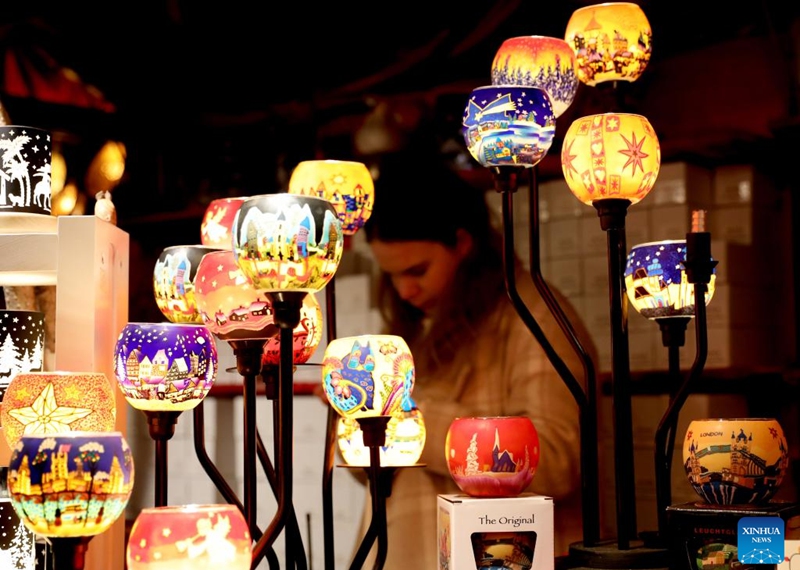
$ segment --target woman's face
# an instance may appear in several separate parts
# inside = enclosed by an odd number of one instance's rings
[[[387,242],[376,239],[370,243],[373,255],[381,270],[388,275],[400,298],[426,313],[430,313],[448,293],[454,277],[461,262],[468,252],[472,244],[465,232],[453,249],[438,242],[428,241],[409,241]]]

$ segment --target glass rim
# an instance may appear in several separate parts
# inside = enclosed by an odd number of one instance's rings
[[[687,240],[683,239],[678,239],[674,240],[660,240],[640,243],[635,245],[631,246],[631,250],[641,247],[650,247],[656,245],[669,245],[682,243],[685,244]]]
[[[60,432],[53,432],[37,434],[30,433],[21,435],[19,439],[20,442],[26,439],[37,439],[41,440],[51,438],[70,438],[103,437],[113,437],[125,440],[125,436],[119,430],[106,431],[92,430],[88,431],[72,430]]]
[[[738,418],[740,417],[726,418],[710,417],[708,418],[700,418],[692,420],[690,423],[705,422],[774,422],[779,423],[776,418],[761,417],[747,418]]]
[[[241,513],[236,505],[225,503],[192,503],[181,505],[170,505],[147,507],[140,508],[140,514],[145,513],[151,514],[188,513],[197,512],[199,513],[217,511],[227,511],[232,510]]]

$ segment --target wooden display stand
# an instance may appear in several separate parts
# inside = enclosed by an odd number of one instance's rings
[[[126,437],[127,403],[116,384],[113,365],[113,356],[116,339],[128,320],[129,259],[129,235],[115,226],[94,216],[63,216],[58,218],[46,216],[20,227],[9,225],[0,215],[0,286],[19,285],[56,285],[55,369],[65,371],[86,371],[103,372],[111,383],[117,400],[116,429]],[[108,531],[94,537],[89,543],[85,570],[123,570],[125,555],[125,520],[121,517]]]

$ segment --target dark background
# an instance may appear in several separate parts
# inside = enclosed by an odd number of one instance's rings
[[[294,165],[302,159],[325,158],[368,160],[382,149],[361,142],[367,123],[387,137],[389,147],[402,145],[408,133],[425,126],[445,153],[478,185],[491,183],[466,153],[458,129],[466,100],[472,88],[488,84],[494,54],[505,39],[523,34],[563,37],[571,12],[594,2],[505,0],[478,5],[462,2],[340,3],[193,2],[186,0],[162,0],[147,2],[20,2],[3,7],[0,17],[0,99],[14,124],[27,124],[52,130],[62,146],[70,177],[80,186],[88,163],[106,139],[123,141],[127,149],[126,172],[113,194],[120,226],[131,234],[132,319],[151,320],[160,318],[151,299],[135,301],[136,282],[149,283],[152,264],[164,246],[199,242],[199,223],[207,203],[217,197],[261,194],[283,190]],[[713,1],[639,1],[653,29],[653,57],[640,80],[619,86],[581,87],[574,103],[558,121],[555,144],[539,167],[543,178],[560,176],[558,153],[561,137],[575,117],[606,110],[612,97],[650,118],[662,144],[663,160],[688,159],[713,166],[725,162],[762,162],[789,185],[793,184],[794,127],[798,114],[798,11],[791,2],[765,1],[741,4]],[[88,196],[86,213],[92,212],[93,196]]]

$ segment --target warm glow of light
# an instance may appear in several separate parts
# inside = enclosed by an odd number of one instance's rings
[[[363,335],[333,339],[326,348],[322,368],[322,385],[329,402],[342,416],[355,418],[382,415],[393,415],[398,409],[412,409],[411,395],[415,378],[415,369],[412,355],[406,343],[401,337],[393,335]]]
[[[505,40],[495,54],[491,70],[492,84],[496,86],[505,85],[524,85],[544,89],[550,98],[555,118],[559,117],[571,104],[577,92],[579,82],[575,69],[575,54],[564,39],[542,36],[521,36]]]
[[[288,186],[288,193],[323,198],[331,202],[342,224],[342,231],[347,235],[353,235],[361,228],[371,215],[375,197],[373,179],[365,164],[358,162],[334,160],[311,160],[300,162],[293,171]]]
[[[265,292],[281,292],[285,291],[314,292],[321,290],[333,277],[340,263],[344,245],[342,225],[332,204],[323,198],[282,193],[251,197],[241,205],[234,222],[233,248],[238,266],[255,287]]]
[[[52,201],[51,214],[55,216],[66,215],[71,215],[77,204],[79,195],[79,191],[74,182],[68,182],[58,194],[53,197]]]
[[[660,145],[656,134],[648,120],[639,114],[607,113],[582,117],[573,122],[566,133],[562,144],[561,161],[564,177],[570,189],[579,200],[588,205],[607,199],[626,199],[635,204],[645,197],[653,187],[659,172],[661,160]]]
[[[473,90],[465,108],[462,124],[462,134],[468,149],[473,158],[485,167],[504,166],[532,167],[542,160],[552,144],[555,131],[555,115],[549,97],[544,89],[524,86],[483,86]]]
[[[323,329],[323,314],[319,303],[314,293],[309,293],[304,297],[300,312],[300,321],[293,331],[293,363],[296,365],[305,363],[311,358],[321,342]],[[280,334],[270,338],[265,344],[262,359],[262,366],[278,366],[280,362]]]
[[[624,277],[628,298],[635,309],[646,318],[653,319],[672,317],[693,317],[695,313],[695,297],[694,284],[689,283],[683,263],[686,258],[686,240],[668,240],[635,245],[628,255]],[[715,289],[716,269],[712,274],[705,293],[706,305],[712,300]]]
[[[195,408],[205,397],[216,379],[218,364],[218,358],[215,341],[210,331],[204,325],[169,323],[128,323],[118,337],[114,352],[114,369],[118,384],[128,402],[133,408],[145,411],[183,411]]]
[[[153,286],[156,302],[160,310],[172,323],[203,323],[202,318],[198,309],[195,297],[195,280],[198,267],[204,255],[220,250],[215,248],[198,245],[185,245],[183,246],[171,246],[164,249],[155,264],[153,274]]]
[[[107,141],[99,150],[88,167],[85,180],[86,190],[90,195],[94,195],[98,192],[111,190],[116,187],[124,174],[126,157],[127,152],[124,143],[116,141]]]
[[[126,556],[128,570],[249,570],[252,560],[252,541],[246,521],[237,506],[225,504],[152,507],[142,509],[133,524],[127,544]]]
[[[67,167],[65,159],[61,152],[54,147],[51,158],[51,189],[53,202],[64,188],[67,174]]]
[[[223,249],[232,249],[232,228],[236,213],[241,205],[247,198],[243,197],[220,198],[212,201],[207,206],[201,225],[201,245]]]
[[[409,466],[417,463],[424,448],[426,437],[426,429],[422,414],[416,407],[408,411],[398,410],[389,420],[386,430],[386,444],[380,448],[380,460],[381,466]],[[357,419],[340,416],[337,427],[337,442],[340,453],[344,461],[351,466],[370,466],[370,449],[363,444],[363,433]]]
[[[634,81],[640,77],[649,62],[652,50],[652,33],[650,25],[643,11],[636,3],[611,2],[583,7],[573,13],[567,25],[565,39],[574,51],[576,58],[576,69],[579,79],[590,87],[606,81]]]
[[[69,431],[111,431],[115,429],[116,412],[115,393],[108,379],[103,373],[54,371],[18,373],[11,381],[0,405],[0,421],[7,442],[12,449],[23,435],[52,434]]]
[[[15,510],[28,528],[38,535],[49,537],[89,537],[105,532],[124,512],[134,484],[134,467],[132,454],[127,442],[120,432],[98,432],[75,431],[71,432],[24,436],[14,447],[8,470],[8,487]]]

